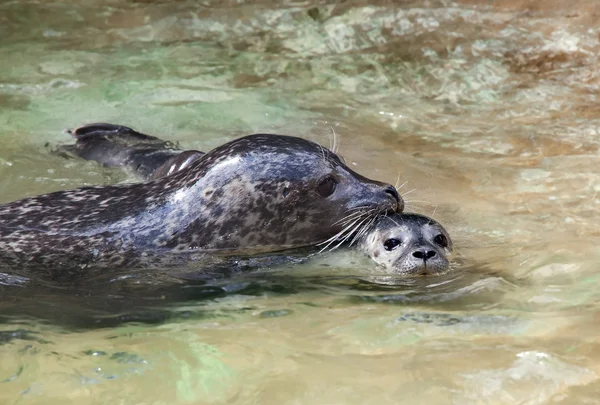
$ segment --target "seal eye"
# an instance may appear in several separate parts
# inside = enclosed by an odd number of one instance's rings
[[[442,234],[438,234],[438,235],[434,237],[434,242],[441,246],[445,248],[446,247],[448,246],[448,241],[446,237]]]
[[[321,180],[321,181],[316,188],[316,190],[320,196],[325,198],[328,197],[333,194],[335,190],[337,185],[337,180],[330,176],[328,176]]]
[[[387,251],[391,251],[398,247],[401,243],[402,242],[398,239],[393,238],[386,240],[384,243],[384,247]]]

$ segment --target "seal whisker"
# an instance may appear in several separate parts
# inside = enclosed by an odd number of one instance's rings
[[[337,136],[333,127],[331,126],[330,126],[333,136],[333,141],[332,146],[330,143],[330,149],[332,152],[337,154],[338,144],[337,140]]]
[[[340,231],[336,234],[330,238],[322,242],[317,244],[317,246],[322,246],[320,245],[326,244],[326,245],[322,250],[322,251],[326,249],[330,244],[334,242],[342,235],[348,230],[348,228],[352,227],[354,223],[360,220],[360,217],[350,224],[346,226]]]
[[[369,211],[354,213],[350,215],[343,221],[342,222],[344,225],[348,223],[353,220],[354,220],[363,216],[371,216],[375,210],[369,210]]]
[[[332,237],[323,242],[322,242],[316,245],[319,246],[325,244],[327,244],[321,249],[320,253],[326,250],[335,242],[340,238],[347,232],[352,229],[355,225],[355,224],[360,222],[364,219],[362,215],[352,221],[349,225],[346,225],[342,230]],[[364,215],[368,215],[368,212],[365,212]]]
[[[359,223],[350,230],[345,237],[340,240],[339,243],[329,250],[329,252],[330,252],[337,249],[338,248],[355,233],[356,229],[359,229],[365,221],[369,219],[369,217],[367,217],[362,219]]]
[[[357,216],[347,220],[348,221],[345,221],[341,224],[339,225],[342,225],[344,227],[350,223],[350,222],[354,221],[363,217],[363,215],[359,215],[361,216]]]
[[[408,183],[408,180],[405,181],[405,182],[398,186],[398,184],[400,180],[400,174],[397,179],[396,186],[396,188],[398,191]]]
[[[366,230],[369,226],[369,224],[373,222],[376,218],[377,217],[369,216],[359,223],[357,228],[354,229],[358,229],[358,232],[354,232],[350,233],[346,239],[343,240],[345,240],[353,234],[354,234],[354,237],[350,243],[350,247],[351,246],[360,234]]]
[[[425,204],[419,203],[415,203],[409,202],[411,203],[405,204],[405,208],[408,209],[412,209],[421,207]]]
[[[354,211],[356,212],[351,213],[348,215],[333,223],[332,225],[343,224],[344,224],[359,216],[364,215],[364,212],[358,211]]]
[[[360,222],[349,232],[348,233],[339,243],[329,250],[331,252],[343,245],[351,236],[355,234],[357,228],[359,230],[365,220],[366,221],[369,218],[365,218]]]
[[[413,209],[421,207],[427,204],[427,202],[423,201],[418,201],[414,200],[416,201],[410,201],[406,202],[405,200],[405,209]]]
[[[353,231],[349,233],[349,235],[341,241],[343,242],[354,233],[354,237],[349,244],[351,247],[355,241],[359,239],[369,228],[372,223],[377,219],[377,216],[370,215],[377,210],[372,209],[366,212],[365,211],[366,216],[365,220],[358,224],[358,232]]]
[[[327,157],[326,156],[325,148],[322,145],[318,144],[319,148],[320,147],[322,155],[323,160],[326,162],[328,161]]]
[[[385,217],[392,222],[397,226],[400,227],[400,224],[394,220],[394,219],[390,217]]]
[[[361,232],[360,237],[364,236],[371,228],[377,219],[377,217],[373,217],[371,221],[364,227],[363,228]],[[355,241],[351,242],[354,243],[354,242]]]
[[[370,209],[370,206],[366,205],[361,205],[363,206],[360,206],[348,209],[346,212],[360,210]]]
[[[410,204],[405,204],[405,209],[407,212],[416,210],[419,211],[423,210],[422,207],[423,209],[422,205],[418,204],[414,204],[408,203]]]
[[[398,174],[397,179],[394,186],[395,186],[396,189],[399,190],[405,185],[409,182],[408,181],[407,179],[404,183],[400,184],[401,174]]]
[[[404,198],[407,195],[417,190],[416,189],[415,187],[414,189],[412,189],[404,193],[403,193],[402,197]]]
[[[431,217],[434,217],[436,213],[438,207],[437,204],[434,208],[433,213],[432,211]]]
[[[370,225],[372,223],[377,219],[377,215],[373,216],[372,214],[376,212],[378,210],[373,208],[372,208],[365,211],[358,214],[360,215],[354,215],[352,219],[356,219],[362,217],[360,216],[365,216],[366,218],[364,219],[371,219],[370,223],[367,225],[363,225],[359,232],[366,232],[367,229]],[[353,240],[350,244],[351,246],[358,237],[356,234]],[[355,231],[353,230],[348,236],[353,235],[351,234]],[[347,220],[346,223],[350,222],[350,220]],[[346,241],[347,237],[343,239]],[[387,212],[384,214],[387,215]],[[361,222],[364,224],[364,221]]]
[[[365,234],[370,228],[377,218],[378,217],[372,217],[369,222],[363,225],[361,229],[356,234],[349,244],[351,246]]]
[[[350,213],[331,225],[343,224],[344,225],[354,219],[360,216],[365,215],[369,215],[377,209],[373,209],[368,206],[359,206],[361,207],[356,207],[346,210],[346,213]]]

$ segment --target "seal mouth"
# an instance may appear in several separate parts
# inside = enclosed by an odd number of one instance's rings
[[[406,276],[413,276],[417,277],[426,276],[424,277],[431,276],[440,276],[447,273],[451,270],[448,265],[432,265],[426,262],[414,266],[413,268],[405,273]]]
[[[422,265],[417,268],[416,275],[421,276],[427,276],[435,274],[432,272],[430,268],[428,268],[426,264],[424,265]]]

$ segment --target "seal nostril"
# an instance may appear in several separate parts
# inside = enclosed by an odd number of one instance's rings
[[[384,190],[384,192],[391,196],[397,203],[400,203],[401,201],[399,194],[395,188],[395,187],[391,186],[387,186]]]
[[[432,258],[436,255],[435,251],[427,250],[429,251],[423,250],[418,250],[412,253],[412,255],[416,258],[421,259],[425,261]]]

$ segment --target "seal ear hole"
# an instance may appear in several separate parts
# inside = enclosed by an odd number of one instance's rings
[[[290,189],[288,187],[284,187],[283,191],[282,193],[283,197],[287,197],[290,193]]]
[[[401,243],[400,239],[392,238],[386,240],[383,245],[384,245],[385,250],[390,251],[391,251],[397,248]]]
[[[326,176],[326,177],[322,179],[319,183],[316,188],[317,193],[322,197],[326,198],[333,194],[335,190],[338,183],[334,177],[330,176]]]
[[[445,248],[448,246],[448,241],[446,237],[442,234],[439,234],[434,237],[434,242],[439,245]]]

